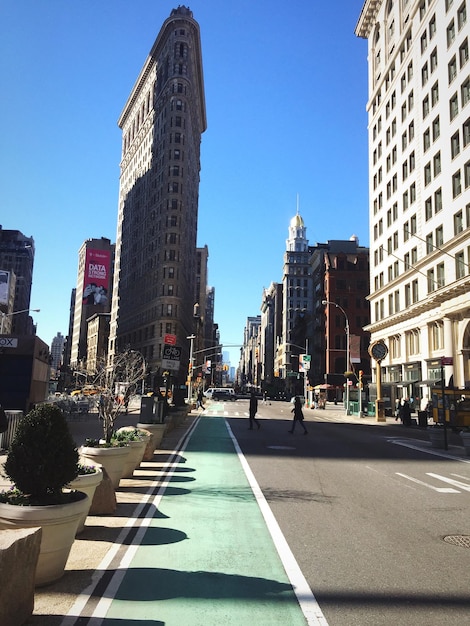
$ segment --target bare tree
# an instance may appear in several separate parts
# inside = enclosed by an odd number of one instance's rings
[[[99,416],[103,423],[104,439],[110,443],[114,430],[115,421],[120,414],[127,410],[130,397],[135,394],[138,385],[146,376],[146,363],[142,353],[128,349],[115,355],[112,364],[103,367],[97,374],[94,382],[101,390],[99,400]]]

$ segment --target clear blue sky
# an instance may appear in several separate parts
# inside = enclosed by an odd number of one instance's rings
[[[188,3],[201,30],[208,128],[203,136],[199,212],[198,245],[209,247],[209,283],[216,291],[215,317],[224,344],[241,344],[246,318],[259,314],[263,287],[282,279],[282,266],[289,221],[296,211],[297,193],[310,244],[358,235],[361,245],[368,245],[367,69],[367,43],[353,34],[364,0],[292,0],[288,2],[277,0],[194,0]],[[0,224],[6,229],[17,229],[35,238],[36,250],[31,307],[42,309],[34,315],[40,337],[49,344],[57,332],[68,333],[70,292],[76,283],[78,250],[85,239],[103,236],[115,241],[116,232],[121,136],[116,122],[161,26],[178,2],[169,0],[14,0],[0,0],[0,189]],[[230,348],[232,366],[238,363],[239,348]]]

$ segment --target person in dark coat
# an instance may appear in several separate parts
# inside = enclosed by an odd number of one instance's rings
[[[294,406],[291,412],[295,413],[294,414],[292,429],[287,432],[293,433],[295,429],[296,424],[299,423],[302,427],[304,431],[304,435],[309,434],[304,424],[304,418],[301,401],[299,396],[295,396]]]
[[[400,418],[404,426],[411,426],[411,411],[410,406],[407,400],[405,399],[404,399],[400,407]]]
[[[258,431],[260,428],[260,423],[255,417],[258,407],[258,401],[254,392],[251,392],[249,404],[249,424],[250,422],[249,430],[253,429],[253,424],[257,425]]]
[[[204,405],[204,398],[202,386],[198,389],[197,396],[196,408],[200,408],[203,410],[205,410]]]

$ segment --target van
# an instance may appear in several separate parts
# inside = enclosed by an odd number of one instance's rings
[[[228,392],[235,400],[235,392],[233,388],[227,388],[229,387],[220,388],[210,387],[204,392],[204,396],[209,399],[212,399],[212,394],[216,391]]]

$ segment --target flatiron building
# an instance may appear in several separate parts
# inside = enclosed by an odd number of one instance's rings
[[[185,379],[189,348],[188,337],[193,331],[199,181],[201,136],[206,128],[206,116],[201,48],[199,27],[188,7],[178,6],[165,21],[135,83],[118,121],[122,134],[122,148],[114,282],[109,349],[109,356],[128,347],[140,351],[144,356],[152,373],[157,376],[162,373],[162,353],[165,336],[176,335],[176,345],[182,348],[180,375]]]

